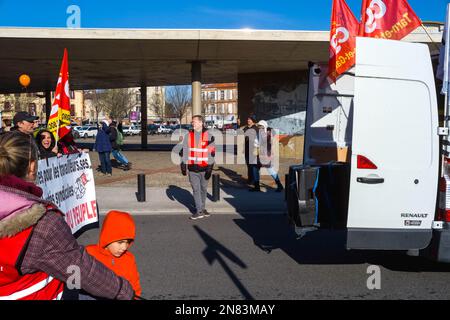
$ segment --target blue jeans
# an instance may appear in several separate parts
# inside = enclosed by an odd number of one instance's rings
[[[252,171],[253,181],[253,183],[259,183],[260,181],[260,168],[255,164],[251,164],[250,166]]]
[[[274,169],[273,167],[268,167],[270,168],[267,168],[268,173],[270,174],[275,181],[279,180],[279,177],[277,173]]]
[[[101,172],[107,174],[112,174],[112,167],[110,157],[110,152],[98,152],[101,165]]]
[[[115,159],[120,163],[124,165],[127,165],[129,162],[127,158],[122,154],[120,150],[113,150],[112,153]]]

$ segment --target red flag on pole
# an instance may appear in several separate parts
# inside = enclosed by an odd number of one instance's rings
[[[336,81],[337,77],[352,67],[355,62],[355,58],[356,36],[358,35],[359,27],[358,21],[344,0],[333,0],[333,4],[331,20],[330,41],[330,50],[329,69],[328,74],[330,79],[334,82]]]
[[[361,36],[396,40],[400,40],[423,24],[414,12],[406,0],[363,0],[362,11],[362,18],[359,35]]]
[[[63,58],[62,63],[59,74],[55,92],[55,97],[53,102],[49,119],[47,126],[48,130],[52,132],[56,137],[57,140],[61,139],[64,136],[71,130],[70,125],[71,121],[70,116],[70,106],[69,83],[68,60],[68,56],[67,49],[65,49]]]

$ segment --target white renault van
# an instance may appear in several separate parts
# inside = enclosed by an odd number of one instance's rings
[[[347,249],[404,250],[412,254],[429,256],[439,261],[450,262],[450,231],[444,215],[438,219],[438,184],[441,173],[440,133],[435,82],[429,48],[422,44],[367,38],[357,38],[355,67],[331,85],[326,81],[327,67],[310,63],[310,71],[303,165],[291,166],[287,194],[288,211],[290,219],[300,236],[319,228],[345,228],[347,232]]]

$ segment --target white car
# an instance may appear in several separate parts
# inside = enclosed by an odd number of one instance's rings
[[[157,133],[160,134],[168,134],[172,133],[172,129],[169,128],[165,126],[159,126],[157,130]]]
[[[123,126],[123,131],[125,135],[129,135],[130,136],[135,135],[139,135],[141,131],[135,126]]]
[[[98,131],[97,127],[89,126],[85,126],[78,130],[77,130],[79,133],[81,138],[86,138],[91,137],[95,138],[98,132]]]
[[[73,130],[80,132],[80,130],[84,127],[82,126],[73,126],[73,128],[72,126]]]

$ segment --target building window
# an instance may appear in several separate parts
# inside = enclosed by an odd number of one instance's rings
[[[75,92],[72,90],[70,90],[70,99],[75,99]]]
[[[70,106],[70,112],[71,116],[75,116],[75,106],[76,105],[72,104]]]
[[[220,100],[225,100],[225,92],[226,91],[222,90],[220,92]]]
[[[209,100],[215,100],[215,92],[209,92]]]
[[[11,109],[11,103],[9,102],[5,102],[4,105],[4,111],[10,111]]]

